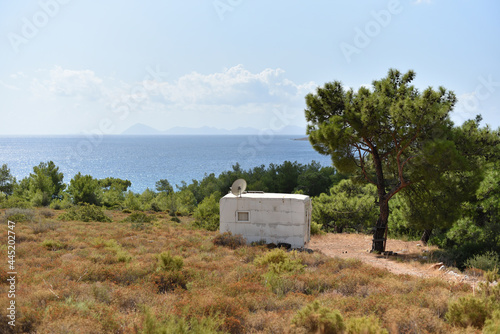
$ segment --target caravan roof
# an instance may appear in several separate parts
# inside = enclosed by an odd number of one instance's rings
[[[252,192],[245,192],[240,195],[237,196],[231,193],[229,193],[223,197],[228,198],[252,198],[271,199],[269,198],[278,199],[290,199],[305,200],[309,198],[309,196],[300,194],[294,194],[274,193]]]

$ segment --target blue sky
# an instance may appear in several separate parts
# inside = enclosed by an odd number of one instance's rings
[[[2,115],[0,134],[80,134],[89,133],[118,134],[137,122],[162,130],[178,126],[200,127],[207,126],[229,129],[246,126],[262,129],[276,129],[285,125],[304,126],[304,96],[326,82],[340,80],[345,85],[356,89],[386,75],[389,68],[417,71],[415,85],[420,88],[444,86],[457,94],[459,101],[452,118],[458,124],[480,113],[488,124],[495,128],[499,127],[500,85],[500,1],[444,0],[381,1],[365,0],[355,1],[241,0],[131,1],[40,0],[36,1],[1,1],[0,6],[0,108]]]

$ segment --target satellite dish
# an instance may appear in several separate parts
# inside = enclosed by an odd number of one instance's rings
[[[245,180],[243,179],[237,179],[232,185],[230,189],[231,189],[231,193],[236,196],[241,196],[241,194],[245,191],[247,184]]]

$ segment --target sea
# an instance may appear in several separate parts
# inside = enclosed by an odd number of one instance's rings
[[[184,182],[189,184],[194,180],[201,180],[206,175],[214,172],[216,176],[225,171],[232,170],[232,166],[238,163],[242,169],[247,170],[257,166],[273,164],[281,164],[285,161],[307,164],[313,161],[319,162],[323,166],[331,166],[330,156],[321,155],[314,150],[308,140],[292,135],[173,135],[151,136],[0,136],[0,165],[6,164],[18,181],[33,172],[33,167],[43,162],[53,161],[64,175],[64,182],[68,184],[75,174],[80,173],[98,178],[112,177],[130,180],[132,184],[130,189],[134,192],[142,192],[148,188],[154,190],[156,181],[166,178],[174,187]]]

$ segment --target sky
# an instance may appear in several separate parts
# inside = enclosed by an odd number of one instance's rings
[[[458,125],[480,113],[484,121],[495,129],[500,126],[500,2],[463,0],[361,0],[357,1],[323,0],[308,1],[290,0],[149,0],[145,1],[121,0],[92,1],[74,0],[0,1],[0,135],[119,134],[138,122],[162,130],[178,127],[213,127],[231,130],[240,127],[276,130],[285,126],[305,126],[305,96],[326,83],[337,80],[354,89],[385,77],[390,67],[405,72],[411,69],[417,74],[414,84],[419,89],[442,86],[455,92],[459,100],[451,118]]]

